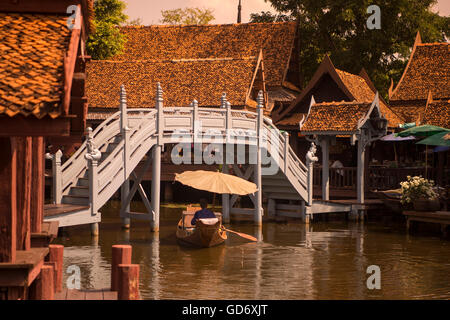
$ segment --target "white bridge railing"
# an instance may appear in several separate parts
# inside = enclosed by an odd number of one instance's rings
[[[233,132],[248,133],[245,139],[234,139],[234,143],[251,144],[260,146],[268,151],[273,159],[303,200],[308,200],[308,195],[312,190],[312,186],[308,185],[308,169],[300,160],[289,145],[289,138],[287,134],[282,134],[272,123],[271,119],[263,116],[263,105],[258,105],[257,112],[252,112],[240,110],[232,110],[224,95],[222,99],[221,108],[199,108],[195,99],[190,107],[168,108],[162,106],[162,98],[155,108],[143,108],[127,109],[126,105],[125,90],[122,85],[120,110],[108,118],[93,131],[89,131],[86,140],[78,150],[62,165],[60,160],[61,156],[60,152],[53,156],[54,203],[60,203],[65,195],[69,195],[71,187],[76,186],[79,180],[83,178],[89,178],[89,202],[92,214],[96,214],[97,210],[109,199],[126,180],[151,148],[161,140],[163,144],[182,142],[177,140],[176,132],[183,132],[182,138],[190,137],[192,143],[198,142],[198,135],[208,130],[214,130],[215,134],[220,133],[223,139],[222,143],[229,143],[232,139]],[[254,132],[260,132],[265,137],[257,137]],[[264,140],[265,144],[258,144],[258,138]],[[162,95],[162,90],[158,87],[158,95]],[[109,146],[115,146],[108,152]],[[208,143],[204,138],[201,142]]]

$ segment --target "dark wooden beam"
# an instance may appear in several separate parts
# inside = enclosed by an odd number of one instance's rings
[[[2,150],[2,155],[0,158],[0,179],[1,183],[0,188],[0,262],[10,262],[14,263],[16,259],[16,150],[11,144],[10,138],[0,137],[0,150]]]
[[[45,170],[45,160],[44,156],[45,152],[44,139],[43,137],[32,137],[32,163],[33,163],[31,176],[32,176],[31,186],[32,190],[31,197],[31,207],[30,211],[31,231],[33,233],[40,233],[43,221],[44,201],[44,184],[45,178],[44,174]]]
[[[17,209],[17,218],[16,222],[17,230],[16,238],[17,242],[17,250],[30,250],[30,238],[31,234],[30,225],[31,191],[32,159],[32,137],[16,137],[11,139],[12,143],[16,145],[17,163],[17,199],[16,197],[17,203],[16,207]]]
[[[35,118],[34,116],[25,117],[21,115],[11,117],[5,117],[7,116],[0,117],[0,136],[8,137],[15,136],[68,136],[70,133],[70,125],[71,117],[62,117],[54,119],[47,117],[40,119]]]
[[[35,13],[56,13],[63,14],[69,16],[66,11],[69,5],[77,5],[81,3],[81,0],[39,0],[40,1],[32,0],[4,0],[0,2],[0,12],[12,12]]]

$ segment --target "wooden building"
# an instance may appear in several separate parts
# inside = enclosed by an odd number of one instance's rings
[[[393,81],[389,90],[389,99],[391,108],[395,112],[406,122],[416,122],[416,124],[440,124],[448,128],[450,112],[449,108],[450,92],[450,43],[422,43],[419,31],[418,33],[408,63],[398,84],[394,87]],[[440,113],[438,115],[429,117],[432,110]],[[428,116],[424,115],[428,112]]]
[[[310,105],[313,96],[316,103],[331,102],[348,102],[369,103],[373,101],[377,91],[364,69],[358,75],[352,74],[336,68],[329,57],[326,55],[323,61],[307,86],[297,98],[286,108],[277,113],[273,113],[273,120],[278,127],[291,133],[291,145],[300,157],[304,157],[310,144],[304,139],[300,133],[299,123],[306,118]],[[386,102],[380,96],[380,111],[388,121],[388,127],[392,129],[398,126],[402,121],[388,106]]]
[[[120,28],[127,38],[123,53],[116,56],[111,61],[91,61],[88,67],[87,92],[89,100],[89,108],[88,123],[97,124],[118,110],[119,88],[123,83],[127,89],[129,107],[153,107],[155,86],[158,81],[166,93],[165,105],[171,107],[188,105],[196,98],[200,107],[217,107],[221,104],[219,98],[224,91],[233,108],[255,110],[257,91],[263,90],[265,98],[265,113],[270,114],[272,110],[282,104],[290,103],[299,94],[298,63],[295,52],[296,22],[283,22],[281,23],[261,23],[214,25],[158,26],[129,26]]]
[[[33,243],[34,236],[42,233],[44,209],[44,167],[45,139],[54,139],[55,143],[62,142],[61,137],[66,141],[74,137],[80,138],[84,129],[87,106],[84,94],[84,66],[88,58],[84,51],[84,42],[91,27],[89,22],[93,13],[93,0],[22,0],[20,1],[1,1],[0,6],[0,145],[2,152],[0,174],[2,183],[0,192],[0,299],[28,299],[31,295],[29,288],[35,283],[44,267],[44,260],[49,251],[48,247],[34,247],[41,244]],[[69,30],[67,8],[71,5],[77,5],[79,26]]]

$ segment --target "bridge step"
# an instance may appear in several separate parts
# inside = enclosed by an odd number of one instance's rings
[[[282,185],[266,185],[263,183],[262,189],[263,193],[280,193],[297,195],[297,191],[293,188],[290,186],[288,182],[284,182],[284,184]]]
[[[89,198],[88,196],[70,195],[64,195],[62,199],[62,203],[68,204],[85,205],[89,205]]]
[[[284,200],[303,200],[300,195],[299,195],[295,193],[295,194],[275,192],[271,192],[266,194],[267,198],[277,200],[277,199]],[[263,191],[264,193],[264,190]]]
[[[70,188],[69,195],[80,196],[88,197],[89,195],[89,187],[87,186],[74,186]]]
[[[77,182],[77,186],[87,186],[88,188],[89,184],[89,179],[85,177],[80,177],[82,178],[79,178]]]

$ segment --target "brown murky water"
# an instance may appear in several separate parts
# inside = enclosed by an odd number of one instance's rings
[[[175,237],[175,227],[182,209],[162,208],[160,234],[150,233],[147,222],[134,222],[129,232],[121,230],[118,216],[119,202],[111,202],[102,209],[102,220],[98,241],[92,240],[88,226],[70,229],[64,237],[59,238],[57,242],[65,245],[64,262],[66,270],[69,265],[78,265],[81,270],[81,289],[107,288],[110,284],[111,245],[128,243],[133,246],[133,263],[140,263],[140,286],[142,298],[147,299],[420,299],[450,299],[450,241],[440,239],[438,235],[407,235],[402,222],[385,224],[379,221],[361,224],[345,222],[321,222],[308,227],[299,223],[265,223],[261,232],[250,224],[231,224],[231,229],[255,235],[263,240],[258,243],[249,243],[231,234],[225,245],[206,249],[191,249],[178,246]],[[371,265],[378,265],[381,270],[381,290],[369,290],[366,285],[368,275],[365,270]]]

